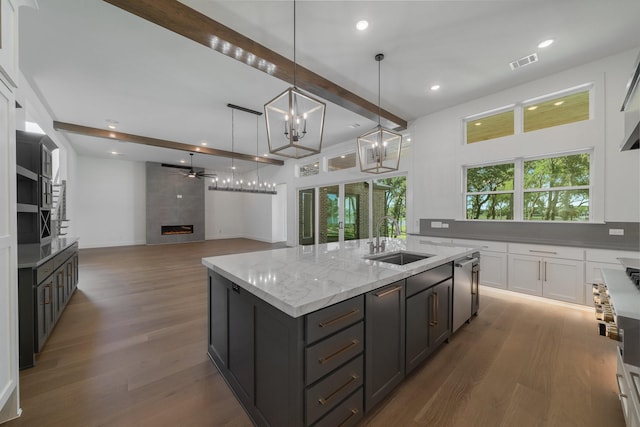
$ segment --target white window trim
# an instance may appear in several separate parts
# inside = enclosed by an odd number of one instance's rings
[[[498,161],[469,164],[462,165],[462,198],[461,202],[462,214],[461,218],[466,221],[509,222],[544,223],[568,223],[572,224],[581,223],[595,223],[595,219],[596,202],[594,199],[594,183],[595,151],[593,148],[566,151],[533,156],[512,158]],[[548,190],[552,191],[567,190],[575,190],[578,189],[589,189],[589,217],[588,221],[537,221],[524,219],[524,193],[531,192]],[[559,157],[563,157],[585,153],[589,155],[589,186],[558,187],[535,189],[524,189],[524,162],[528,161]],[[499,191],[475,192],[467,192],[467,169],[487,166],[491,166],[514,163],[514,191],[509,191],[505,190]],[[513,220],[491,220],[471,219],[467,218],[467,196],[481,194],[508,194],[513,193],[514,197],[513,216]]]

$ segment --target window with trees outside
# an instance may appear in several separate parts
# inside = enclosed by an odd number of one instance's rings
[[[479,220],[565,221],[576,222],[585,222],[590,220],[590,189],[591,161],[589,152],[575,154],[531,159],[521,159],[506,163],[470,167],[466,167],[466,219]]]

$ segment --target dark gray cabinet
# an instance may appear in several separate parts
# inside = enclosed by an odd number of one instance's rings
[[[303,426],[304,374],[303,370],[304,338],[303,319],[290,317],[209,269],[208,295],[209,299],[208,344],[208,355],[225,378],[255,424],[262,426]]]
[[[406,304],[406,374],[410,372],[429,356],[435,348],[450,337],[451,332],[452,272],[452,263],[437,267],[438,271],[428,271],[407,279],[407,284],[413,278],[414,287],[420,291],[407,298]],[[440,281],[440,283],[433,283],[433,281]],[[416,286],[417,282],[422,286]]]
[[[28,368],[35,365],[35,354],[41,351],[77,287],[78,279],[78,246],[75,242],[63,247],[63,248],[34,266],[18,268],[19,327],[20,345],[19,365],[20,369]]]
[[[433,269],[294,319],[210,269],[208,275],[209,320],[208,325],[208,354],[256,425],[263,426],[314,426],[355,425],[402,381],[407,373],[427,357],[429,353],[450,336],[451,324],[451,299],[453,264],[449,263]]]
[[[405,281],[403,280],[366,294],[366,315],[365,319],[366,333],[366,360],[365,407],[367,411],[378,403],[403,380],[405,372]]]

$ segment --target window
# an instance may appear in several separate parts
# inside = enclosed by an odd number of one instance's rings
[[[466,143],[468,144],[510,135],[514,135],[514,109],[478,118],[470,119],[466,119]]]
[[[561,125],[589,119],[589,89],[583,91],[530,104],[523,106],[523,118],[524,132],[532,131]]]
[[[476,167],[467,169],[466,200],[466,219],[472,219],[507,220],[513,219],[514,187],[514,163],[505,163],[496,165]]]
[[[310,176],[319,174],[319,162],[316,162],[304,165],[303,165],[299,167],[299,176],[302,177]]]
[[[466,219],[481,220],[565,221],[578,222],[590,220],[590,153],[584,153],[531,159],[520,159],[507,163],[469,167],[466,168],[466,186],[465,199]]]
[[[352,168],[356,166],[356,152],[345,154],[335,157],[328,159],[328,171],[335,171]]]
[[[520,101],[515,106],[505,107],[488,112],[470,116],[464,119],[466,144],[489,140],[501,137],[548,128],[590,119],[590,99],[592,84],[586,84],[556,93],[525,101]],[[516,128],[516,112],[519,120]]]
[[[540,221],[589,221],[589,198],[590,164],[589,153],[560,157],[547,158],[536,160],[524,161],[524,219]]]

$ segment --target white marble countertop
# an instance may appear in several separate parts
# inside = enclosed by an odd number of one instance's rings
[[[626,317],[632,319],[640,319],[640,290],[636,288],[631,280],[624,271],[609,269],[602,269],[602,274],[612,301],[616,315]]]
[[[400,239],[387,239],[386,254],[401,250],[421,254],[434,255],[428,258],[402,266],[368,259],[369,253],[368,239],[313,245],[203,258],[204,265],[292,317],[298,317],[419,273],[470,254],[477,250],[473,248],[435,244],[420,236],[407,236],[406,240]]]

